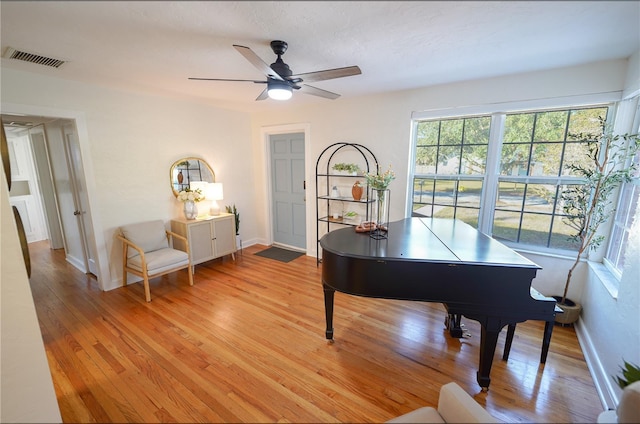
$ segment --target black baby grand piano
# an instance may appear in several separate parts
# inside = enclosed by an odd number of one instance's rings
[[[483,390],[488,390],[492,363],[498,336],[504,326],[509,326],[511,338],[516,323],[528,320],[546,320],[545,337],[547,348],[555,315],[555,299],[542,296],[531,297],[531,281],[540,267],[497,241],[459,220],[432,218],[408,218],[390,223],[387,239],[375,240],[366,233],[356,233],[353,228],[344,228],[327,233],[321,238],[322,256],[322,280],[324,291],[326,319],[326,339],[333,340],[333,314],[334,294],[336,290],[353,295],[381,298],[445,303],[449,317],[462,315],[481,324],[480,358],[477,380]]]

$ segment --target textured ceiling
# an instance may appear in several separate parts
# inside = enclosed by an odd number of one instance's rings
[[[262,75],[231,46],[237,44],[250,47],[268,64],[276,58],[269,46],[270,40],[279,39],[289,42],[289,49],[283,57],[295,74],[358,64],[362,75],[310,84],[319,88],[341,93],[341,99],[331,101],[297,92],[287,106],[321,102],[338,102],[345,98],[375,93],[582,64],[590,62],[628,57],[640,48],[640,1],[460,1],[431,1],[241,2],[156,2],[4,1],[0,3],[2,53],[9,47],[69,61],[58,69],[2,58],[2,66],[67,79],[165,95],[196,97],[216,105],[249,109],[275,106],[275,100],[254,101],[264,86],[245,82],[220,82],[188,81],[188,77],[263,79]]]

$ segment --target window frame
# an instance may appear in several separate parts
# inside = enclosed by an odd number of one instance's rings
[[[640,169],[630,183],[623,183],[619,190],[616,205],[616,212],[614,216],[608,233],[608,237],[602,261],[605,267],[614,277],[614,286],[609,290],[616,299],[617,297],[617,291],[622,275],[622,270],[617,267],[613,262],[611,256],[614,240],[612,236],[616,228],[620,228],[623,235],[622,240],[625,240],[624,234],[629,233],[634,223],[635,218],[640,217],[640,198],[636,205],[636,209],[632,212],[630,208],[633,196],[625,196],[626,190],[634,190],[640,193]],[[625,127],[631,128],[630,133],[640,133],[640,95],[636,95],[620,103],[618,110],[619,121],[620,132],[625,134]],[[620,255],[624,256],[625,249],[620,247],[615,249],[617,252],[616,262],[620,260]],[[635,160],[640,159],[640,152],[637,152]],[[628,203],[622,203],[628,199]]]
[[[501,103],[418,112],[412,113],[411,142],[407,185],[406,207],[407,215],[412,216],[415,170],[415,160],[417,145],[417,129],[420,122],[426,120],[436,120],[459,119],[482,116],[491,116],[489,143],[478,218],[478,229],[485,234],[492,234],[493,227],[494,207],[498,192],[499,182],[508,177],[500,175],[500,155],[504,133],[504,127],[507,114],[520,113],[529,113],[546,111],[600,107],[608,107],[607,122],[615,122],[620,98],[618,93],[600,93],[602,94],[516,102]],[[551,248],[507,241],[502,242],[515,249],[540,254],[546,254],[556,257],[575,257],[575,252],[570,250]],[[559,184],[564,184],[577,181],[579,178],[568,176],[544,177],[528,176],[523,178],[518,182],[539,182]]]

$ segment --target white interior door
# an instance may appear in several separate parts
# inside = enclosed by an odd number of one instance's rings
[[[89,241],[93,239],[93,229],[87,209],[89,204],[86,190],[86,186],[83,177],[84,173],[80,149],[75,130],[72,125],[65,125],[63,129],[66,149],[68,157],[70,180],[75,208],[74,214],[78,231],[78,238],[75,242],[76,246],[77,254],[82,254],[84,261],[89,272],[97,275],[96,257],[92,247],[95,244]]]
[[[27,131],[19,135],[7,134],[7,141],[11,166],[12,184],[10,194],[10,203],[17,208],[22,220],[27,242],[29,243],[48,239],[44,214],[41,203],[30,141]]]
[[[274,243],[301,250],[306,250],[305,160],[305,146],[304,133],[295,133],[291,134],[269,135],[270,147],[271,173],[272,224],[274,239]]]

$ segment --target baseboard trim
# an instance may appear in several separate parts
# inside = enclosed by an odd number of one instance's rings
[[[588,331],[579,319],[574,325],[577,337],[590,373],[593,379],[596,390],[602,404],[604,410],[615,409],[619,399],[613,385],[613,379],[605,371]]]

